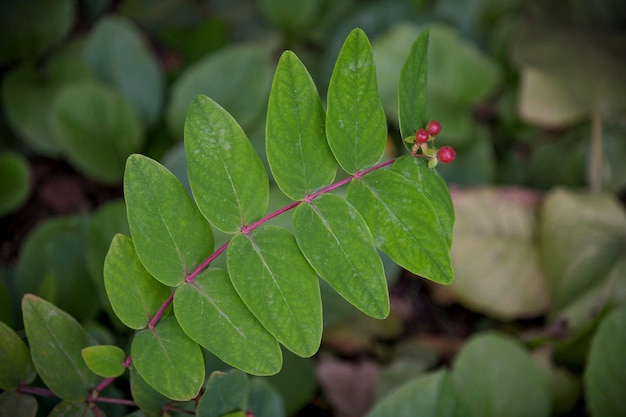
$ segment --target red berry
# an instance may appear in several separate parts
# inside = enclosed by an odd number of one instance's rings
[[[437,152],[437,158],[441,163],[446,164],[447,164],[455,160],[456,156],[456,152],[455,151],[452,147],[448,146],[442,146]]]
[[[426,129],[431,136],[436,136],[440,133],[441,129],[441,126],[439,122],[435,121],[430,121],[427,125]]]
[[[416,142],[421,143],[426,143],[429,139],[429,133],[424,129],[420,129],[416,132],[415,139],[416,137]]]

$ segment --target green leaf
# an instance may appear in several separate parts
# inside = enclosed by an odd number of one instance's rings
[[[56,295],[55,304],[66,311],[71,315],[79,319],[90,318],[99,311],[100,307],[93,284],[88,278],[88,271],[84,261],[85,233],[86,225],[84,219],[77,217],[67,217],[50,220],[41,224],[31,232],[22,246],[16,272],[16,292],[19,297],[27,293],[37,293],[42,287],[42,283],[46,277],[57,287],[53,291]]]
[[[119,234],[114,237],[105,260],[104,269],[104,280],[105,288],[113,310],[120,320],[127,326],[136,330],[145,328],[150,320],[155,314],[170,294],[169,288],[157,281],[147,272],[137,256],[132,240],[124,235]]]
[[[130,154],[139,150],[144,141],[143,126],[138,114],[128,101],[118,92],[102,85],[91,82],[83,82],[64,87],[57,95],[54,101],[51,115],[54,132],[68,159],[76,168],[100,181],[110,184],[115,184],[122,180],[125,160]]]
[[[93,405],[87,402],[79,403],[61,402],[55,406],[53,410],[48,415],[48,417],[98,417],[98,415],[93,412]]]
[[[542,220],[540,236],[543,265],[552,302],[551,317],[566,320],[572,328],[577,328],[591,320],[600,305],[625,303],[626,290],[626,255],[622,249],[626,241],[626,213],[618,201],[611,195],[591,195],[571,192],[563,189],[557,189],[546,197],[542,210]]]
[[[285,413],[288,415],[294,415],[307,404],[314,395],[319,386],[316,377],[315,370],[312,358],[303,358],[283,349],[283,358],[284,362],[283,367],[279,373],[273,376],[263,379],[271,383],[278,392],[284,403]]]
[[[84,56],[85,61],[97,75],[99,79],[116,88],[128,99],[141,114],[148,124],[153,124],[158,118],[162,107],[164,95],[164,78],[159,64],[149,48],[146,41],[131,21],[118,17],[108,16],[98,20],[95,26],[90,33],[86,41]]]
[[[220,417],[226,414],[238,411],[246,411],[248,407],[248,394],[249,386],[246,374],[238,370],[232,370],[227,372],[216,371],[212,373],[205,387],[204,393],[197,406],[196,413],[205,417]]]
[[[325,116],[316,87],[305,67],[293,52],[287,50],[280,58],[274,79],[268,105],[266,135],[266,145],[268,161],[277,184],[285,194],[295,200],[301,199],[333,181],[336,173],[336,163],[326,140],[325,131]]]
[[[204,361],[200,347],[184,333],[174,318],[161,319],[154,328],[150,328],[137,332],[132,342],[131,353],[133,364],[142,378],[157,391],[169,398],[179,401],[185,401],[196,397],[204,381],[205,373]]]
[[[523,417],[547,417],[550,413],[550,401],[546,382],[540,370],[520,344],[508,337],[494,333],[484,333],[472,337],[459,353],[454,362],[453,369],[453,377],[457,392],[473,416],[492,417],[498,416]]]
[[[623,394],[626,390],[626,359],[623,354],[626,349],[626,308],[621,308],[613,311],[603,319],[593,339],[584,375],[585,390],[588,408],[594,417],[609,417],[626,415],[626,401]]]
[[[148,413],[160,413],[164,404],[165,404],[168,398],[162,395],[153,389],[139,374],[134,366],[129,367],[130,379],[130,387],[132,398],[140,409]]]
[[[44,300],[32,294],[26,294],[22,300],[22,309],[25,330],[30,346],[33,363],[40,377],[49,389],[62,399],[76,402],[85,401],[91,389],[94,388],[99,379],[97,375],[91,372],[84,362],[81,356],[81,349],[95,344],[91,338],[74,318],[65,312]]]
[[[414,136],[416,131],[422,128],[425,128],[429,120],[428,116],[427,101],[427,90],[426,90],[428,70],[428,47],[429,31],[424,31],[420,35],[413,43],[410,51],[402,67],[398,89],[398,117],[401,134],[403,138]],[[407,147],[407,142],[403,141]]]
[[[326,131],[327,139],[334,156],[345,171],[352,174],[376,164],[382,158],[387,138],[387,128],[385,114],[377,91],[376,71],[370,43],[362,29],[354,29],[346,39],[337,59],[330,81],[328,92]]]
[[[117,346],[102,345],[83,348],[81,352],[83,358],[88,367],[96,374],[103,377],[117,377],[123,374],[125,370],[124,363],[126,356],[125,352]]]
[[[209,222],[222,231],[233,234],[242,227],[261,218],[268,204],[269,194],[269,184],[265,167],[241,128],[229,113],[208,97],[198,96],[189,107],[188,117],[185,127],[185,148],[188,166],[189,181],[195,198],[200,209]]]
[[[128,158],[124,180],[124,192],[127,206],[129,225],[138,256],[148,271],[160,281],[169,286],[179,285],[199,264],[211,254],[214,243],[211,229],[179,180],[159,163],[147,157],[135,154]]]
[[[287,417],[283,400],[279,392],[265,378],[255,378],[250,381],[249,398],[249,411],[256,417]]]
[[[259,322],[248,309],[235,290],[226,271],[218,269],[212,269],[201,272],[192,283],[185,283],[176,290],[174,301],[174,312],[180,325],[189,337],[230,365],[254,375],[270,375],[279,371],[282,364],[282,355],[277,341]]]
[[[38,405],[35,396],[20,393],[16,391],[7,391],[0,394],[0,415],[4,416],[19,417],[36,417]]]
[[[467,415],[467,411],[461,403],[455,390],[451,375],[447,371],[443,370],[415,378],[396,389],[375,404],[365,417],[386,417],[390,416],[399,417],[427,416],[432,417],[461,417]]]
[[[0,388],[6,391],[16,389],[21,382],[27,383],[32,382],[36,375],[30,356],[30,351],[26,345],[13,330],[4,323],[0,321]]]
[[[303,357],[308,357],[317,352],[321,340],[322,326],[321,300],[318,280],[314,270],[310,267],[297,245],[295,238],[288,231],[277,226],[264,225],[247,234],[238,234],[233,237],[227,250],[227,263],[233,285],[246,305],[268,331],[289,350]]]
[[[382,318],[387,317],[390,308],[387,285],[382,262],[377,251],[371,234],[365,221],[354,207],[344,199],[336,195],[324,194],[310,202],[301,204],[296,208],[293,217],[295,234],[298,245],[309,262],[320,276],[348,301],[365,313],[373,317]]]
[[[19,208],[26,200],[31,189],[30,178],[31,177],[30,168],[26,159],[20,154],[16,152],[5,152],[0,155],[0,216],[3,216]]]
[[[44,0],[37,0],[25,2],[0,2],[0,25],[3,29],[3,34],[0,38],[0,62],[4,63],[17,59],[35,60],[41,54],[60,41],[67,33],[71,27],[74,20],[75,3],[70,0],[62,0],[51,2]]]
[[[245,129],[250,128],[255,121],[260,117],[265,107],[271,80],[271,71],[269,62],[262,47],[256,44],[249,43],[226,47],[191,66],[182,72],[172,87],[166,117],[169,130],[177,138],[181,138],[189,105],[199,93],[208,96],[227,110]]]
[[[347,194],[349,202],[353,204],[365,219],[372,233],[376,246],[402,267],[415,274],[442,284],[452,283],[453,276],[448,243],[449,238],[442,232],[438,217],[426,196],[418,190],[412,182],[397,172],[386,170],[378,170],[350,183]]]
[[[263,0],[259,2],[264,13],[270,20],[276,26],[289,34],[294,33],[299,33],[304,34],[308,32],[316,21],[319,16],[321,9],[327,5],[321,0],[303,0],[296,2],[285,0]]]
[[[413,183],[417,189],[425,195],[432,206],[441,227],[441,232],[446,236],[449,248],[452,245],[455,214],[453,203],[446,181],[436,170],[428,168],[427,161],[407,155],[404,155],[397,159],[392,166],[393,170],[401,174]]]

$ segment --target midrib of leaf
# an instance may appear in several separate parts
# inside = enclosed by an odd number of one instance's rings
[[[198,285],[194,282],[190,282],[189,285],[193,285],[215,308],[219,313],[240,335],[246,339],[248,339],[246,334],[240,330],[240,328],[233,323],[228,315],[223,312],[213,300],[210,296],[202,287]]]

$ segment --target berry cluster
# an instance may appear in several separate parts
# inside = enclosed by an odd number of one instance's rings
[[[433,146],[429,149],[428,142],[434,142],[435,137],[441,132],[441,126],[439,122],[435,121],[430,121],[425,128],[418,129],[414,137],[409,137],[405,139],[408,142],[414,143],[412,150],[413,154],[417,155],[419,152],[429,158],[428,168],[434,168],[439,163],[446,164],[454,161],[456,154],[455,150],[449,146],[444,146],[438,149]]]

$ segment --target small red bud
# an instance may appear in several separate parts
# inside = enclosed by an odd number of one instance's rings
[[[441,126],[439,122],[435,121],[430,121],[427,125],[426,129],[431,136],[437,136],[441,131]]]
[[[420,129],[416,132],[415,139],[417,143],[426,143],[429,139],[429,133],[424,129]]]
[[[438,149],[436,156],[440,163],[446,164],[450,163],[455,160],[456,156],[456,152],[455,151],[452,147],[448,146],[444,146]]]

